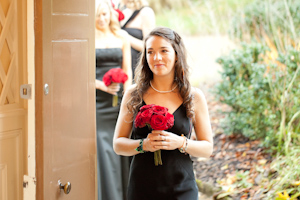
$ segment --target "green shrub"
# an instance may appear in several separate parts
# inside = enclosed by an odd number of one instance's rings
[[[282,109],[284,108],[286,112],[284,122],[287,124],[300,107],[300,88],[299,84],[300,78],[300,72],[297,77],[288,94],[289,97],[285,103],[281,106],[281,99],[294,75],[297,67],[297,61],[299,64],[299,52],[291,48],[285,55],[280,54],[277,61],[269,60],[269,65],[266,64],[267,52],[269,49],[261,44],[243,44],[241,49],[234,50],[228,56],[224,56],[216,60],[223,66],[222,77],[222,81],[216,87],[214,91],[218,100],[230,106],[231,110],[227,112],[225,118],[221,123],[226,134],[242,134],[251,139],[264,139],[264,146],[275,146],[279,143],[278,134],[280,127],[280,123],[282,116]],[[299,120],[295,120],[293,124],[293,132],[300,133],[299,126]]]

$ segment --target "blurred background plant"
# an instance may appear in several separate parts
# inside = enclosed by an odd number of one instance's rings
[[[228,55],[217,59],[223,68],[222,74],[223,80],[216,86],[215,93],[221,102],[225,103],[231,107],[231,111],[225,114],[228,115],[223,122],[224,129],[227,134],[235,134],[240,133],[252,139],[260,139],[263,145],[276,154],[272,164],[273,173],[269,178],[269,185],[265,192],[266,199],[299,199],[300,194],[299,187],[295,185],[300,179],[299,151],[300,137],[300,45],[300,2],[295,0],[264,0],[262,1],[255,1],[248,5],[235,16],[231,22],[231,28],[228,32],[235,41],[243,41],[241,48],[233,51]]]
[[[156,21],[158,26],[175,27],[179,31],[184,34],[189,35],[194,35],[223,34],[227,34],[230,28],[230,23],[232,19],[236,14],[237,10],[243,10],[244,7],[250,4],[255,0],[158,0],[148,0],[151,6],[154,10],[156,14]]]

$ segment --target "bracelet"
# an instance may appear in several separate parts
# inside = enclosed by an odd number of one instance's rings
[[[141,153],[145,153],[145,151],[143,149],[143,140],[145,139],[140,139],[139,145],[135,150]]]
[[[184,145],[185,141],[183,141],[182,146],[179,148],[177,149],[182,149]],[[180,134],[182,135],[180,136],[184,138],[184,134]]]
[[[188,145],[188,138],[186,138],[186,142],[185,149],[184,148],[185,153],[186,153]]]
[[[182,134],[181,136],[185,138],[185,142],[183,142],[183,144],[179,149],[180,152],[182,153],[186,153],[187,145],[187,137],[186,137]],[[185,143],[185,148],[183,148],[183,147]]]

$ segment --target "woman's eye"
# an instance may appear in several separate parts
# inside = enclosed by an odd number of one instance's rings
[[[165,52],[169,52],[166,50],[162,50],[162,52],[167,53]]]
[[[149,51],[146,53],[151,54],[152,54],[152,51]]]

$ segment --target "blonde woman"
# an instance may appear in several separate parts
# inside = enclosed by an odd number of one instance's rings
[[[119,103],[120,103],[122,96],[122,92],[130,86],[132,81],[131,61],[130,50],[130,44],[127,38],[127,34],[125,31],[121,30],[114,10],[112,9],[111,2],[107,0],[100,0],[96,12],[95,25],[96,71],[96,109],[97,131],[97,146],[98,168],[98,200],[120,200],[125,199],[125,192],[123,192],[126,188],[128,172],[121,167],[124,166],[128,168],[128,163],[124,164],[122,162],[122,157],[116,154],[113,150],[112,141],[116,122],[120,106],[112,106],[113,99],[113,95],[118,95]],[[124,86],[116,83],[106,86],[102,80],[105,73],[113,68],[122,68],[124,72],[128,75],[128,79],[125,83]]]
[[[131,45],[132,63],[132,68],[133,74],[135,68],[137,64],[140,53],[143,49],[143,39],[155,26],[155,14],[153,10],[148,6],[148,2],[145,0],[121,0],[121,7],[126,7],[122,11],[125,17],[120,23],[122,29],[128,32],[129,36],[129,40]]]

